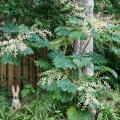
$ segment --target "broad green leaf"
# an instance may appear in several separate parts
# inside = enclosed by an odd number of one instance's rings
[[[77,66],[78,67],[82,67],[80,68],[87,66],[90,62],[91,64],[91,58],[85,57],[80,57],[82,58],[76,57],[74,58],[73,59],[73,64],[74,62]]]
[[[17,64],[15,65],[20,64],[20,58],[14,57],[13,55],[7,54],[8,55],[4,55],[0,60],[0,63],[3,64]]]
[[[19,33],[28,33],[30,31],[28,27],[27,27],[23,24],[18,27]]]
[[[18,33],[19,32],[19,28],[17,27],[20,27],[16,24],[10,23],[11,24],[7,24],[0,28],[0,30],[1,30],[6,33],[10,34],[14,33]]]
[[[49,45],[49,44],[48,40],[42,38],[36,34],[31,34],[31,36],[26,42],[26,43],[35,48],[39,48],[48,47]]]
[[[86,33],[85,32],[77,31],[72,31],[69,36],[69,37],[74,39],[77,40],[87,40],[88,37]]]
[[[70,58],[68,58],[62,55],[58,55],[60,56],[56,56],[53,61],[53,63],[57,68],[68,69],[66,68],[72,69],[76,69],[76,66],[75,65]]]
[[[63,26],[59,26],[61,27],[57,27],[55,30],[55,33],[59,36],[69,36],[71,32],[71,28],[69,27]]]
[[[71,81],[64,79],[66,80],[61,80],[57,82],[58,86],[62,91],[70,93],[75,93],[77,90],[77,86],[73,83]]]
[[[70,23],[74,25],[78,25],[82,24],[83,21],[79,19],[74,17],[70,17],[69,20]]]
[[[43,59],[38,59],[40,60],[35,61],[36,66],[42,68],[47,69],[51,67],[51,66],[47,61]]]
[[[108,61],[107,60],[104,55],[103,55],[96,53],[92,53],[88,56],[91,58],[92,58],[93,63],[99,65],[103,65],[107,64]]]

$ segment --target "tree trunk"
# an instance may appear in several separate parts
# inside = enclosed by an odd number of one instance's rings
[[[90,38],[90,40],[83,41],[77,40],[74,45],[74,53],[78,55],[79,54],[82,52],[85,47],[84,54],[87,53],[92,53],[93,51],[93,38]],[[93,16],[94,2],[94,0],[77,0],[77,1],[80,7],[81,6],[85,6],[86,8],[86,14],[90,20]],[[93,76],[94,74],[94,67],[93,63],[90,63],[86,68],[85,66],[84,72],[86,75]]]
[[[92,53],[93,51],[93,47],[94,49],[93,44],[93,39],[91,36],[90,39],[85,41],[83,41],[77,40],[74,45],[74,54],[75,54],[79,55],[80,53],[84,54],[88,53]],[[85,6],[86,8],[86,14],[89,20],[90,19],[93,17],[94,2],[94,0],[77,0],[79,6]],[[94,75],[94,65],[95,64],[91,63],[86,67],[85,68],[83,72],[87,75],[90,76],[92,76]],[[96,120],[97,110],[95,110],[95,109],[91,111],[93,114],[93,120]],[[84,52],[84,53],[81,52],[85,51]]]

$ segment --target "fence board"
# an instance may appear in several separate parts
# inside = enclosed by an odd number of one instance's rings
[[[21,70],[19,65],[15,65],[14,68],[14,74],[13,72],[14,76],[14,82],[20,84],[20,82]]]
[[[4,87],[5,85],[6,87],[6,77],[7,79],[6,74],[6,65],[0,65],[0,85]]]
[[[5,87],[9,89],[11,89],[12,84],[16,84],[14,85],[18,84],[22,86],[26,84],[32,84],[34,88],[35,86],[36,88],[36,84],[39,79],[38,74],[42,72],[43,70],[43,69],[36,67],[34,63],[34,60],[36,60],[40,58],[41,58],[45,57],[43,58],[47,59],[47,55],[45,54],[47,54],[46,50],[42,49],[40,51],[40,49],[35,52],[37,53],[29,57],[25,58],[22,59],[24,60],[22,60],[20,65],[0,65],[0,87]]]
[[[10,90],[13,83],[14,77],[14,66],[12,65],[8,65],[8,89]]]
[[[34,64],[33,60],[24,58],[22,62],[21,61],[21,65],[17,66],[18,65],[0,65],[0,87],[8,87],[6,88],[11,89],[12,84],[16,84],[14,85],[19,84],[19,85],[32,84],[35,88],[36,84],[37,80],[38,82],[38,73],[42,72],[41,71],[39,67],[38,69]]]
[[[33,80],[33,70],[32,72],[33,68],[32,63],[33,65],[33,63],[31,59],[29,61],[29,66],[28,64],[29,70],[29,77],[28,78],[31,84],[32,84]]]
[[[26,58],[24,58],[23,61],[22,65],[23,67],[23,81],[25,85],[28,81],[28,62]]]

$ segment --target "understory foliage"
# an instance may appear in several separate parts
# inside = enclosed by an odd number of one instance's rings
[[[120,77],[119,78],[120,66],[120,28],[118,19],[113,19],[113,17],[102,17],[98,18],[88,19],[84,10],[86,9],[78,7],[75,1],[67,0],[33,0],[29,1],[25,0],[25,2],[17,0],[11,0],[8,2],[1,0],[0,9],[1,13],[0,38],[0,64],[14,64],[19,65],[23,57],[32,57],[32,55],[36,53],[36,50],[47,49],[48,53],[47,55],[47,59],[43,57],[38,59],[34,60],[35,66],[41,68],[45,71],[37,75],[41,78],[38,82],[36,91],[33,89],[31,85],[26,85],[21,93],[23,99],[22,102],[22,107],[13,113],[11,112],[10,105],[6,96],[1,90],[0,95],[0,120],[93,120],[94,116],[98,120],[120,120],[120,87],[119,83]],[[83,42],[92,38],[94,39],[94,53],[88,54],[84,54],[84,47],[82,52],[78,55],[73,54],[74,41],[79,39]],[[111,0],[106,0],[102,7],[98,5],[100,0],[97,0],[95,6],[95,12],[97,13],[101,7],[102,9],[106,8],[107,13],[112,13],[111,9],[117,11],[113,6]],[[94,67],[95,73],[93,77],[86,76],[83,72],[84,68],[90,63],[94,63]]]

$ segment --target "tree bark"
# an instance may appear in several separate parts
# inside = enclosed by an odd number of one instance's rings
[[[74,53],[78,55],[81,54],[83,54],[92,53],[94,48],[93,43],[93,37],[90,37],[89,40],[82,41],[78,40],[75,42],[74,47]],[[93,14],[94,4],[94,0],[77,0],[79,6],[85,6],[86,8],[86,14],[88,18],[89,19],[93,18]],[[93,63],[89,63],[89,65],[85,67],[84,71],[83,71],[86,75],[91,76],[95,75],[94,74],[94,65]],[[97,111],[95,109],[91,111],[93,114],[93,120],[96,120],[96,115]]]
[[[88,40],[84,41],[80,41],[80,40],[75,41],[74,48],[74,53],[78,55],[79,54],[83,51],[83,50],[85,47],[84,54],[88,53],[92,53],[93,51],[93,47],[94,49],[93,44],[93,38],[90,38],[89,42]],[[86,10],[86,14],[89,19],[91,19],[93,16],[94,2],[94,0],[77,0],[79,6],[85,6]],[[85,66],[84,72],[86,75],[93,76],[94,74],[94,65],[95,64],[91,63],[86,67]]]
[[[89,19],[93,18],[93,14],[94,4],[94,0],[85,0],[86,12],[87,15]],[[90,76],[93,76],[94,74],[94,65],[95,64],[91,63],[85,68],[85,73]],[[90,38],[90,40],[86,48],[85,53],[92,53],[94,48],[93,45],[93,38]]]

